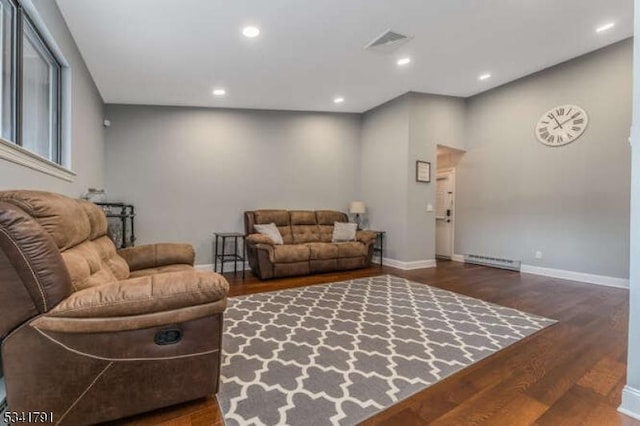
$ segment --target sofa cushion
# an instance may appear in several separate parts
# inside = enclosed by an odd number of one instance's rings
[[[306,245],[310,251],[310,260],[327,259],[334,259],[338,258],[338,248],[335,244],[329,243],[318,242],[314,243],[307,243]]]
[[[194,270],[193,266],[189,264],[174,264],[137,270],[130,272],[130,278],[135,278],[145,276],[158,274],[171,272],[184,271],[190,271]]]
[[[355,241],[356,237],[357,225],[356,223],[347,223],[335,222],[332,237],[332,242],[340,242]]]
[[[338,258],[356,257],[361,256],[366,256],[367,254],[366,246],[359,242],[343,242],[341,243],[335,243],[338,249]]]
[[[326,210],[322,210],[320,211],[316,211],[316,218],[318,225],[320,236],[319,242],[332,242],[333,231],[335,222],[347,222],[348,218],[346,214],[338,211]]]
[[[69,273],[71,280],[73,290],[76,291],[86,288],[113,282],[125,279],[129,277],[129,268],[124,259],[116,254],[116,250],[114,245],[107,235],[92,241],[87,241],[62,252],[62,257]]]
[[[292,225],[291,227],[293,239],[293,243],[296,244],[319,242],[320,240],[320,233],[319,229],[317,225]]]
[[[273,244],[277,244],[279,245],[283,244],[283,239],[277,226],[273,222],[268,224],[258,224],[254,225],[255,230],[259,233],[264,235],[268,237],[272,240]]]
[[[316,213],[313,211],[305,211],[300,210],[296,211],[289,211],[290,217],[290,225],[317,225],[316,217]]]
[[[92,225],[83,205],[76,200],[57,194],[38,191],[7,191],[0,194],[0,199],[11,203],[19,207],[36,220],[47,231],[61,251],[76,246],[89,239],[94,233],[91,228]]]
[[[316,212],[316,219],[318,225],[326,225],[333,226],[334,222],[347,222],[348,220],[347,215],[342,212],[330,210],[320,210]]]
[[[290,220],[293,239],[293,243],[297,244],[313,242],[320,242],[320,234],[319,229],[316,223],[315,211],[290,211]]]
[[[284,244],[292,244],[293,240],[291,232],[289,212],[286,210],[257,210],[254,212],[255,224],[265,224],[274,223],[278,228],[283,240]]]
[[[300,244],[295,244],[293,245],[284,245],[274,246],[273,255],[275,263],[288,263],[308,261],[310,257],[310,249],[306,245]]]

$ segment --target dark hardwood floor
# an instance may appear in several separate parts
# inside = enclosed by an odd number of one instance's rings
[[[473,424],[502,425],[640,425],[640,423],[617,412],[625,382],[628,315],[628,291],[452,262],[439,262],[437,268],[408,271],[375,267],[358,271],[274,280],[262,282],[248,275],[243,282],[240,276],[226,275],[231,285],[230,296],[277,290],[388,273],[506,306],[555,319],[558,323],[463,370],[366,421],[364,425],[466,425]],[[223,425],[216,399],[212,397],[129,419],[125,424],[176,426],[189,425]]]

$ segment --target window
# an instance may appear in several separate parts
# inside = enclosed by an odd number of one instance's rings
[[[0,0],[0,44],[2,51],[0,67],[2,71],[2,79],[0,89],[0,137],[46,159],[58,164],[62,164],[61,133],[61,65],[17,0]]]

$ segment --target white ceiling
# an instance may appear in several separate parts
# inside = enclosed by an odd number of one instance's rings
[[[362,112],[408,91],[414,91],[467,97],[631,36],[633,32],[633,0],[179,0],[56,0],[105,101],[111,103],[175,105],[301,110]],[[392,54],[385,55],[364,50],[364,46],[388,28],[415,37]],[[261,28],[261,35],[253,40],[242,37],[241,28],[249,23]],[[395,65],[397,57],[411,55],[412,63],[402,69]],[[616,26],[608,32],[596,33],[595,27],[614,20]],[[211,90],[218,87],[225,88],[228,94],[222,98],[212,97]],[[491,79],[480,82],[477,76],[487,72],[493,74]],[[345,103],[333,104],[333,97],[345,96]]]

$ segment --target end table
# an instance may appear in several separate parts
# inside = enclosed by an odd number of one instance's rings
[[[386,234],[386,231],[371,230],[368,230],[375,233],[376,235],[376,239],[374,243],[373,253],[379,253],[380,257],[380,259],[379,266],[382,267],[383,265],[384,243],[384,239]]]
[[[237,266],[239,261],[241,265],[243,280],[245,277],[245,235],[240,233],[232,232],[217,232],[213,234],[215,238],[214,243],[214,272],[218,272],[217,267],[218,261],[220,261],[220,273],[224,273],[224,264],[228,262],[234,262],[234,276],[237,272]],[[233,253],[226,253],[226,243],[227,239],[233,240]],[[242,251],[239,252],[239,238],[242,242]],[[221,241],[221,252],[219,255],[219,248],[218,250],[220,239]]]

